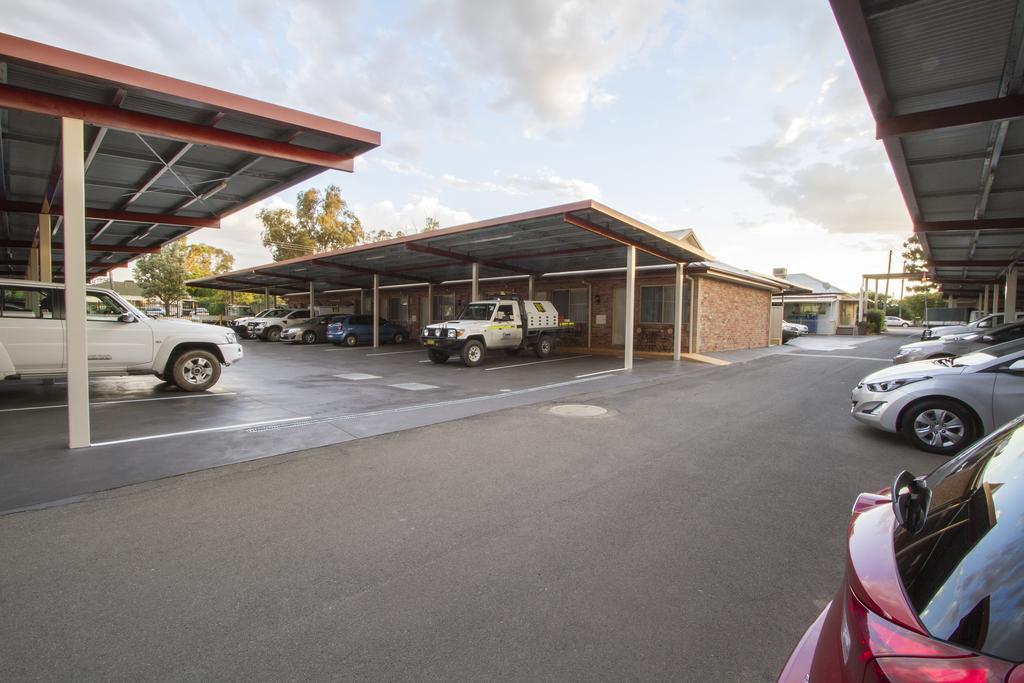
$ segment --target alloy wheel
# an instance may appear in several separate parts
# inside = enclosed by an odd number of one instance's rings
[[[933,408],[924,411],[916,416],[914,422],[914,432],[921,441],[933,447],[944,448],[952,448],[962,441],[966,431],[964,423],[960,417],[949,411],[937,408]]]

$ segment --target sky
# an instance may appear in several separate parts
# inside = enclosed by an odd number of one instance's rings
[[[762,273],[781,266],[856,291],[863,272],[885,272],[890,248],[898,269],[900,244],[911,233],[911,223],[828,3],[823,0],[569,0],[414,0],[382,3],[365,0],[222,0],[218,2],[106,0],[0,0],[5,32],[382,131],[382,146],[358,159],[354,174],[333,171],[223,220],[221,231],[201,230],[192,239],[231,250],[240,268],[272,260],[259,241],[259,207],[292,207],[299,188],[336,184],[367,229],[414,231],[434,216],[443,227],[589,198],[664,230],[693,229],[706,250],[723,262]]]

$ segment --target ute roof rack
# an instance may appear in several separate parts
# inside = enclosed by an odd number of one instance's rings
[[[508,299],[521,301],[525,300],[522,295],[512,292],[493,292],[485,294],[485,298],[492,299]]]

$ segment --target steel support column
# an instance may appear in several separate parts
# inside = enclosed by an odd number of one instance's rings
[[[379,348],[379,274],[375,273],[373,277],[372,310],[371,313],[372,317],[373,331],[373,348]]]
[[[983,287],[982,297],[982,301],[981,310],[984,312],[989,312],[989,291],[990,287],[987,285]]]
[[[1017,301],[1018,275],[1018,268],[1016,264],[1007,269],[1005,282],[1006,288],[1004,299],[1004,309],[1006,313],[1004,321],[1006,323],[1016,321],[1018,308]]]
[[[40,214],[38,218],[39,248],[39,280],[46,282],[52,282],[52,238],[49,214]]]
[[[315,317],[315,295],[314,286],[313,282],[309,282],[309,307],[310,317]]]
[[[472,281],[471,292],[471,301],[479,300],[480,296],[479,291],[479,269],[480,265],[477,261],[472,264],[472,273],[471,277]]]
[[[677,361],[681,360],[682,336],[683,292],[683,285],[685,270],[685,264],[681,263],[676,263],[675,282],[674,321],[673,346],[673,358]]]
[[[528,294],[527,299],[532,300],[534,296],[535,277],[531,274],[528,278]]]
[[[1000,304],[1000,289],[998,285],[992,285],[992,297],[993,301],[992,306],[992,313],[999,313],[1001,309]]]
[[[82,120],[62,118],[62,152],[64,217],[65,347],[67,370],[68,431],[70,448],[88,447],[91,441],[89,406],[87,321],[86,316],[86,272],[84,153],[84,125]]]
[[[264,290],[264,309],[270,309],[270,301],[269,288],[265,287]]]
[[[428,282],[427,289],[427,314],[426,319],[422,321],[421,327],[425,327],[427,325],[432,324],[434,315],[433,302],[433,284]]]
[[[627,250],[625,307],[623,324],[625,325],[624,348],[624,369],[631,370],[633,366],[635,290],[636,286],[636,247],[628,245]]]

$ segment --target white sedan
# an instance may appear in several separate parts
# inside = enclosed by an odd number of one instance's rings
[[[906,328],[912,326],[912,322],[908,321],[897,316],[887,316],[885,317],[887,327],[901,327]]]

